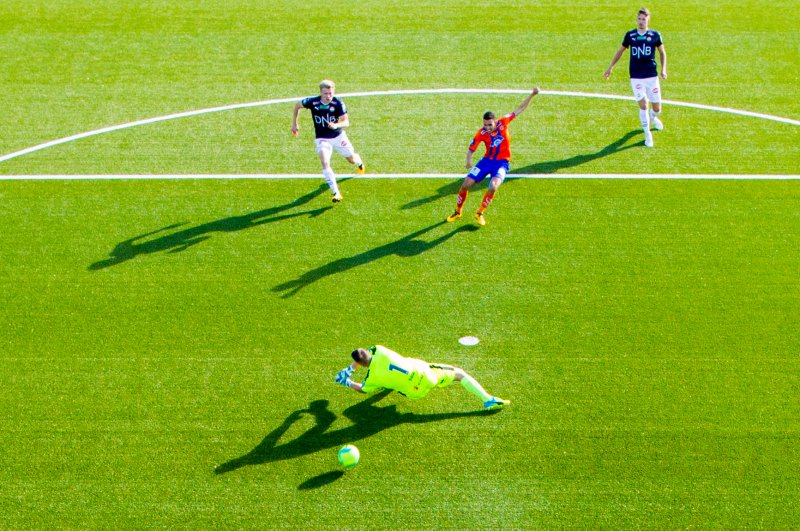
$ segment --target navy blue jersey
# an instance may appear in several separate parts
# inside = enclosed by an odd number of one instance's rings
[[[629,66],[630,77],[634,79],[641,79],[657,77],[656,52],[657,47],[663,45],[660,33],[654,30],[647,30],[644,34],[640,34],[637,29],[633,29],[625,34],[622,45],[629,49],[630,55],[630,68]]]
[[[314,123],[316,138],[334,138],[341,134],[342,130],[336,130],[328,128],[328,123],[332,122],[336,123],[341,116],[348,114],[344,103],[335,96],[329,104],[323,104],[320,96],[304,98],[301,103],[303,107],[310,109]]]

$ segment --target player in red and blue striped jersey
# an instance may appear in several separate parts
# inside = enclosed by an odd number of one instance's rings
[[[466,158],[466,168],[470,170],[463,182],[457,196],[455,212],[447,218],[447,222],[452,222],[460,218],[469,190],[475,183],[482,182],[486,177],[490,177],[489,185],[480,206],[475,215],[477,221],[481,226],[486,224],[483,213],[492,201],[498,189],[503,182],[509,169],[509,164],[511,157],[509,123],[526,109],[534,96],[539,93],[539,87],[534,87],[530,95],[512,112],[498,119],[493,112],[486,112],[483,117],[483,126],[476,134],[470,143]],[[472,166],[472,157],[480,144],[484,144],[486,151],[483,158],[476,164]]]

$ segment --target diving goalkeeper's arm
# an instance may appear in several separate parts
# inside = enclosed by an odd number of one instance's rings
[[[338,372],[335,378],[336,383],[352,389],[358,392],[362,392],[362,383],[354,382],[351,377],[357,365],[355,362],[343,369]]]

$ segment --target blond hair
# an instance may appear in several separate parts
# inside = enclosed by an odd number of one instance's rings
[[[325,79],[320,82],[319,87],[321,89],[325,88],[329,88],[333,90],[335,90],[335,84],[332,80]]]

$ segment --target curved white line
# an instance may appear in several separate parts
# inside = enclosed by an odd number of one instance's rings
[[[165,121],[233,110],[299,101],[302,97],[296,97],[227,105],[165,115],[116,125],[77,134],[35,145],[0,157],[0,163],[37,151],[85,138],[129,128]],[[357,92],[337,95],[343,98],[381,96],[447,93],[518,94],[527,94],[530,90],[510,89],[472,89],[442,88],[440,89],[419,89],[361,92]],[[800,121],[784,117],[729,108],[669,100],[663,100],[663,104],[722,112],[800,126]],[[540,94],[557,96],[580,97],[619,100],[634,100],[633,96],[626,96],[568,91],[554,91],[542,90]]]

